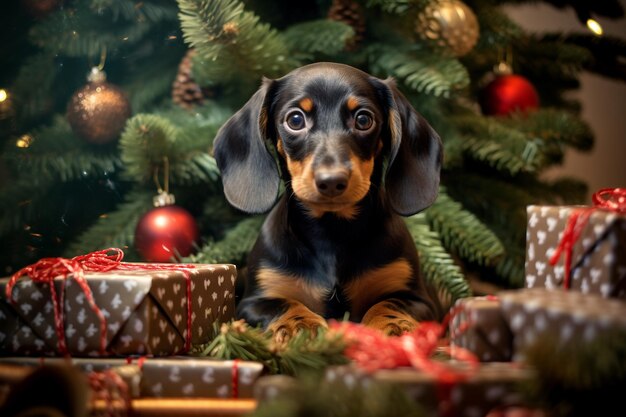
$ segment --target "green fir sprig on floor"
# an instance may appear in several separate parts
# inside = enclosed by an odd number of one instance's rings
[[[222,324],[214,323],[215,340],[204,346],[196,346],[193,354],[224,360],[237,359],[255,361],[263,363],[271,374],[298,375],[313,372],[319,372],[332,365],[339,365],[348,363],[348,359],[344,354],[346,343],[339,332],[330,332],[320,328],[314,336],[307,332],[300,332],[293,337],[284,345],[278,346],[273,343],[273,339],[270,334],[257,327],[251,327],[242,320]]]
[[[282,374],[295,375],[304,371],[319,371],[332,364],[342,364],[347,362],[347,358],[343,354],[345,346],[340,335],[326,337],[326,332],[321,331],[313,339],[307,332],[302,332],[294,337],[284,346],[279,347],[274,345],[270,334],[257,327],[251,327],[241,320],[220,324],[214,323],[214,332],[216,336],[213,341],[204,346],[195,346],[194,354],[223,360],[236,359],[255,361],[263,363],[271,374]]]

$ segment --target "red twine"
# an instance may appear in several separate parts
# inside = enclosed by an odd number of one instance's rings
[[[620,188],[606,188],[600,190],[593,194],[592,199],[595,207],[574,209],[571,213],[558,246],[549,261],[552,266],[556,265],[563,254],[564,256],[564,288],[569,290],[571,282],[571,272],[573,248],[578,241],[582,233],[585,228],[592,213],[599,209],[603,209],[621,213],[626,213],[626,189]]]
[[[434,375],[441,382],[456,383],[470,376],[476,369],[478,362],[475,356],[470,352],[461,348],[451,349],[442,339],[447,324],[447,320],[442,324],[431,322],[423,322],[412,332],[396,337],[388,337],[378,330],[366,327],[358,324],[346,322],[338,323],[331,323],[331,329],[342,333],[348,344],[345,354],[356,363],[359,367],[367,372],[371,372],[381,369],[390,369],[406,366],[412,367]],[[451,357],[467,364],[469,368],[465,370],[454,368],[441,361],[433,359],[433,355],[439,351],[447,354]]]
[[[128,386],[121,376],[112,370],[107,370],[98,372],[92,372],[88,374],[88,379],[92,394],[91,401],[93,405],[98,398],[106,403],[106,411],[102,414],[108,417],[121,416],[126,416],[131,409],[132,403]],[[123,407],[115,407],[115,400],[123,402]]]
[[[139,264],[122,262],[124,254],[120,248],[109,248],[69,259],[61,258],[44,258],[33,264],[21,269],[11,277],[5,289],[6,298],[13,303],[12,292],[20,277],[28,276],[33,282],[49,284],[53,306],[55,329],[58,340],[58,351],[65,356],[69,355],[65,335],[63,311],[65,287],[65,282],[71,276],[85,295],[91,309],[98,317],[100,324],[100,354],[104,355],[106,351],[106,342],[107,336],[106,319],[100,309],[95,303],[93,295],[85,277],[85,272],[105,272],[116,270],[136,271],[141,270],[161,270],[180,271],[185,275],[187,294],[187,328],[185,334],[185,351],[189,351],[191,347],[191,337],[192,307],[190,270],[196,267],[190,264]],[[57,276],[62,278],[60,296],[58,296],[54,280]]]
[[[348,344],[345,355],[354,361],[358,367],[369,373],[382,369],[390,369],[407,366],[426,372],[434,376],[437,381],[437,395],[439,399],[439,410],[441,416],[450,416],[454,415],[450,398],[452,389],[455,384],[469,378],[477,369],[478,361],[475,355],[465,349],[457,347],[451,350],[448,344],[443,342],[443,336],[453,313],[451,311],[442,324],[434,322],[423,322],[412,332],[396,337],[388,337],[378,330],[366,327],[358,324],[345,322],[339,323],[331,323],[331,329],[343,333],[344,337]],[[436,352],[442,352],[467,365],[465,369],[451,366],[433,358]]]

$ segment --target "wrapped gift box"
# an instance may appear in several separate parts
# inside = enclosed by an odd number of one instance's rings
[[[558,337],[559,343],[585,343],[593,340],[602,332],[610,332],[616,330],[626,330],[626,304],[621,300],[606,299],[601,296],[593,294],[584,294],[572,291],[554,291],[538,288],[504,291],[498,294],[505,319],[514,335],[513,340],[513,360],[524,360],[524,350],[539,340],[544,333]]]
[[[565,258],[564,253],[553,267],[549,261],[559,244],[571,215],[582,210],[593,210],[584,228],[572,248],[571,269],[569,283],[570,288],[585,293],[601,294],[606,297],[616,297],[626,299],[626,215],[606,210],[577,207],[547,206],[534,206],[527,206],[528,221],[526,255],[526,287],[531,288],[540,287],[550,289],[563,287],[565,280]]]
[[[448,416],[463,417],[483,417],[496,408],[523,404],[522,385],[531,382],[536,376],[532,369],[508,362],[482,363],[470,377],[451,385],[444,385],[431,374],[411,368],[400,368],[384,370],[368,373],[352,365],[330,367],[326,370],[322,383],[337,384],[348,389],[365,388],[373,382],[393,385],[405,391],[409,397],[419,405],[425,416],[434,417]],[[292,398],[298,398],[303,394],[296,378],[279,375],[260,377],[255,387],[255,397],[260,404]]]
[[[454,313],[450,322],[450,342],[452,347],[458,346],[473,352],[481,362],[499,362],[510,361],[512,354],[512,334],[502,314],[499,298],[491,296],[482,296],[480,297],[470,297],[459,299],[452,310]]]
[[[54,283],[59,300],[63,296],[64,330],[68,353],[73,356],[125,355],[138,354],[159,356],[180,353],[186,348],[188,321],[191,321],[191,344],[208,343],[212,337],[213,323],[218,320],[224,322],[232,320],[234,312],[234,290],[237,271],[234,265],[199,265],[183,270],[172,270],[172,265],[168,264],[167,269],[154,270],[155,264],[150,264],[150,269],[86,273],[85,277],[96,304],[106,319],[106,349],[104,353],[100,351],[102,335],[99,317],[88,304],[84,293],[71,275],[65,280],[61,277],[55,278]],[[55,328],[52,298],[49,285],[45,283],[34,283],[27,277],[23,277],[12,290],[11,301],[4,297],[8,277],[0,281],[0,353],[42,356],[40,355],[59,355],[57,329]],[[187,291],[187,275],[190,281],[191,295]],[[191,315],[187,306],[187,299],[191,300]]]
[[[166,358],[145,358],[129,360],[118,358],[46,358],[8,357],[0,358],[0,364],[34,367],[44,364],[65,364],[70,363],[87,373],[109,371],[115,371],[126,381],[132,381],[132,397],[151,398],[159,397],[166,398],[197,397],[210,398],[253,398],[254,383],[265,371],[263,364],[249,361],[225,361],[179,356]]]

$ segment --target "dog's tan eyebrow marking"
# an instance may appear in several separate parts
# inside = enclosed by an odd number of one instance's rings
[[[358,98],[353,96],[351,96],[347,99],[346,104],[347,108],[351,111],[353,111],[358,107],[360,103]]]
[[[374,269],[367,271],[356,277],[349,283],[345,286],[345,294],[351,303],[351,311],[352,315],[360,317],[371,307],[375,300],[377,300],[388,294],[399,291],[404,291],[409,289],[409,282],[413,275],[413,269],[406,259],[400,258],[390,263]]]
[[[299,101],[299,105],[301,109],[308,113],[312,111],[314,104],[312,99],[307,97],[305,97]]]

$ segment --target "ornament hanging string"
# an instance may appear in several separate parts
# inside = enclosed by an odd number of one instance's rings
[[[561,239],[555,251],[549,261],[553,267],[564,255],[564,288],[569,290],[571,283],[571,273],[573,249],[585,228],[592,213],[599,209],[607,210],[620,213],[626,213],[626,189],[622,188],[603,188],[592,195],[593,207],[575,209],[569,217]]]
[[[154,171],[153,178],[159,194],[164,193],[169,194],[169,160],[167,156],[163,156],[164,183],[164,187],[162,188],[159,181],[158,175],[160,167],[156,166]]]
[[[65,356],[69,356],[65,335],[64,322],[64,297],[66,281],[71,278],[77,283],[84,294],[91,310],[95,313],[99,321],[100,333],[99,350],[101,355],[106,354],[107,330],[106,318],[95,302],[92,292],[85,277],[85,272],[108,272],[114,270],[134,271],[139,270],[160,270],[179,271],[183,273],[186,279],[187,326],[185,333],[185,351],[190,351],[191,345],[192,329],[191,325],[192,317],[191,282],[190,273],[196,267],[191,264],[139,264],[122,262],[124,254],[120,248],[109,248],[69,259],[61,258],[44,258],[33,264],[19,270],[11,277],[5,288],[6,299],[15,304],[12,294],[15,286],[22,277],[28,276],[32,282],[48,284],[51,294],[54,317],[54,322],[59,352]],[[57,294],[55,282],[56,277],[61,277],[60,294]]]

